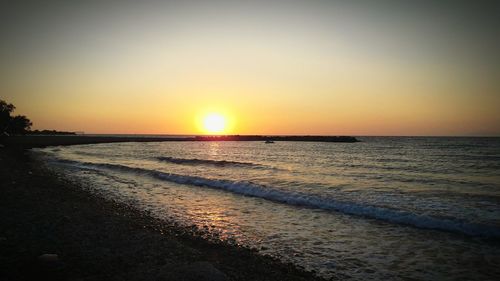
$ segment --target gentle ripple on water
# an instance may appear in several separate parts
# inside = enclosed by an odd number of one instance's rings
[[[158,217],[173,220],[187,226],[193,225],[217,238],[256,248],[260,251],[317,271],[321,275],[357,280],[404,279],[495,279],[500,273],[494,262],[500,258],[500,139],[492,138],[362,138],[363,142],[354,144],[285,142],[268,145],[258,142],[188,142],[100,144],[40,149],[37,154],[46,157],[55,169],[71,170],[72,178],[87,183],[89,190],[148,210]]]

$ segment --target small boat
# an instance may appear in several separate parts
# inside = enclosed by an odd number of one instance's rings
[[[265,143],[267,144],[274,143],[274,141],[270,140],[266,140]]]

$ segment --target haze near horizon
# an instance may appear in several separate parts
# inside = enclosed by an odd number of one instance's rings
[[[18,114],[27,115],[34,123],[33,129],[52,129],[93,133],[176,134],[262,134],[363,135],[500,135],[500,55],[500,9],[494,1],[335,1],[298,1],[46,1],[8,1],[2,4],[0,33],[2,37],[0,48],[0,98],[16,105]]]

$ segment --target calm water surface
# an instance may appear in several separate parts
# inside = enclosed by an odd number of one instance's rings
[[[257,142],[183,142],[98,144],[39,149],[35,153],[46,158],[52,168],[69,172],[70,177],[81,182],[92,191],[152,212],[156,216],[188,226],[195,226],[212,237],[247,246],[316,271],[321,276],[355,280],[403,280],[410,279],[441,280],[492,280],[500,277],[500,142],[497,138],[367,138],[358,143],[329,143],[279,142],[272,144]]]

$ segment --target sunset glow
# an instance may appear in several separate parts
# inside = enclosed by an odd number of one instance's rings
[[[6,0],[0,6],[0,244],[9,251],[0,253],[0,280],[65,279],[98,280],[338,280],[500,280],[500,267],[493,262],[500,256],[500,32],[500,0],[55,0]]]
[[[215,113],[208,115],[204,117],[203,123],[203,127],[206,132],[206,133],[213,134],[219,134],[223,133],[226,128],[226,121],[225,119],[222,115]]]
[[[470,18],[468,13],[476,3],[454,4],[452,8],[429,1],[402,1],[398,4],[383,0],[376,5],[368,1],[330,1],[308,0],[278,1],[197,1],[173,1],[129,2],[102,1],[55,3],[36,6],[36,18],[27,5],[5,5],[2,20],[0,58],[0,89],[2,98],[16,105],[18,113],[28,115],[33,122],[33,129],[52,129],[93,133],[156,134],[295,134],[328,135],[500,135],[500,66],[498,52],[500,45],[497,34],[498,18],[493,9],[484,8],[480,17]],[[199,114],[213,107],[224,116],[204,125]],[[224,111],[231,111],[229,120]]]

